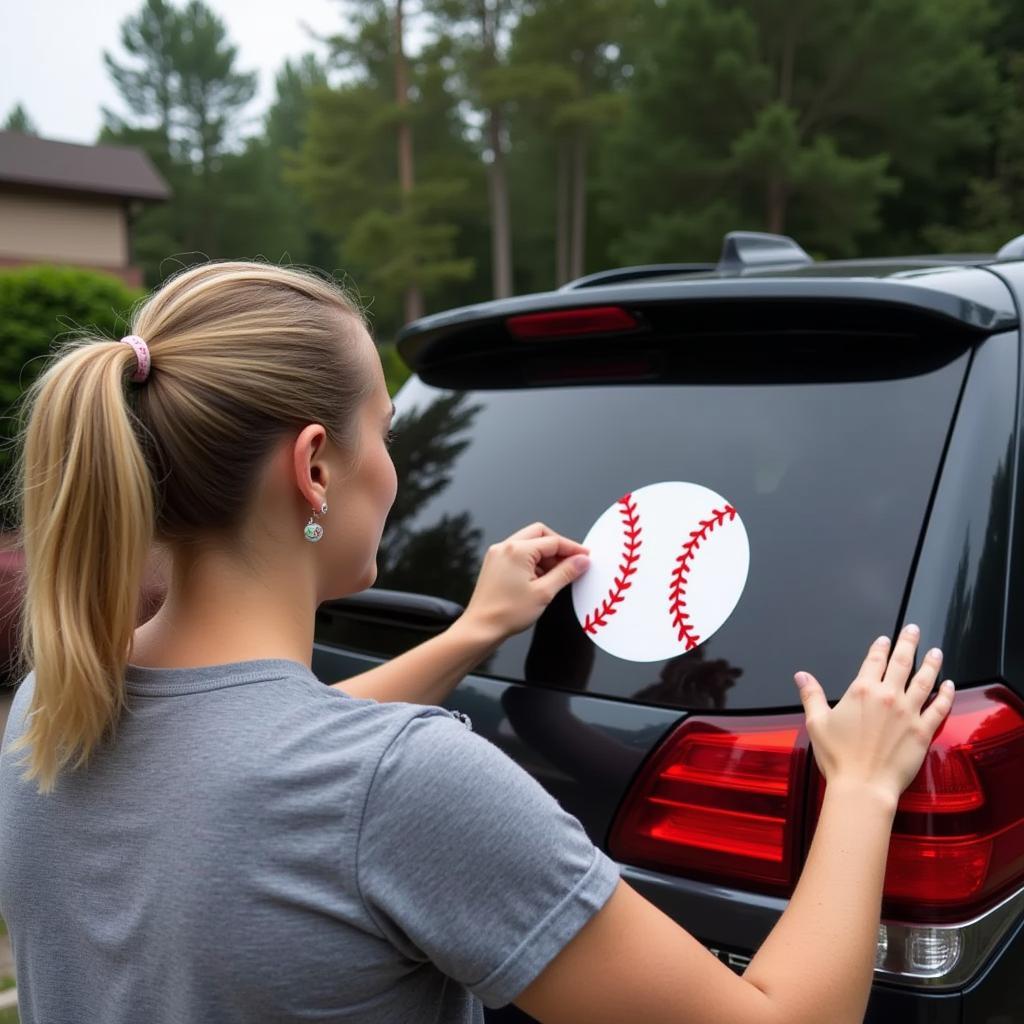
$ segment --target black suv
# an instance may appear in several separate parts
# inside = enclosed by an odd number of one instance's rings
[[[1020,416],[1024,235],[993,255],[814,262],[791,238],[739,232],[727,236],[719,264],[636,267],[592,275],[554,291],[476,305],[420,319],[404,328],[397,347],[415,373],[397,394],[395,459],[401,486],[382,541],[377,586],[318,610],[313,669],[333,682],[405,650],[448,626],[469,599],[486,547],[534,520],[581,541],[598,516],[623,494],[661,480],[693,481],[726,496],[742,515],[750,541],[750,577],[732,616],[706,643],[666,661],[633,663],[607,654],[580,628],[566,587],[532,629],[512,638],[462,682],[448,703],[545,786],[621,866],[625,879],[740,972],[784,909],[808,848],[823,790],[809,748],[792,672],[812,670],[834,701],[846,690],[871,639],[913,621],[922,627],[922,648],[939,645],[958,691],[955,707],[896,813],[867,1022],[1024,1022],[1024,793],[1024,512]],[[530,1020],[512,1006],[490,1020]]]

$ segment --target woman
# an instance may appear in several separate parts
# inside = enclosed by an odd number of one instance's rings
[[[181,272],[138,308],[127,343],[89,338],[70,343],[28,390],[18,480],[27,571],[23,639],[25,679],[16,696],[0,756],[0,910],[11,932],[23,1022],[481,1022],[483,1009],[514,1002],[542,1022],[854,1022],[862,1017],[869,988],[886,850],[896,804],[952,703],[951,683],[925,708],[942,656],[931,651],[910,680],[918,636],[908,627],[890,653],[884,637],[871,646],[859,675],[834,710],[812,676],[796,676],[816,757],[828,783],[816,836],[793,900],[741,978],[619,878],[617,867],[535,780],[438,704],[495,646],[533,623],[558,591],[586,569],[585,548],[536,522],[488,549],[467,611],[444,634],[373,670],[328,688],[309,669],[317,605],[374,584],[376,549],[397,488],[387,443],[392,408],[379,359],[360,312],[337,288],[312,274],[258,263],[216,261]],[[138,629],[138,582],[154,542],[171,560],[168,597],[155,616]]]

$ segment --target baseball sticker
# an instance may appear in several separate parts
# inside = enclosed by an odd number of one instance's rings
[[[595,644],[621,659],[642,662],[661,660],[677,656],[704,643],[725,623],[740,599],[747,577],[750,557],[748,537],[738,510],[724,497],[709,488],[690,482],[669,481],[651,484],[624,494],[599,517],[582,542],[590,551],[590,567],[572,586],[572,601],[580,625]]]

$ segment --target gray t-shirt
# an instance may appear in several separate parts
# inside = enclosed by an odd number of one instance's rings
[[[503,752],[443,708],[356,698],[323,684],[307,666],[289,659],[256,659],[198,668],[127,668],[128,707],[113,741],[101,748],[87,768],[61,774],[52,795],[39,796],[6,746],[22,730],[35,678],[31,672],[16,694],[0,754],[0,911],[11,931],[22,1024],[139,1024],[270,1024],[295,1021],[480,1024],[484,1009],[511,1002],[608,899],[620,878],[617,864],[591,842],[577,819]]]

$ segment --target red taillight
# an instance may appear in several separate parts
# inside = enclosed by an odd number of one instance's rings
[[[609,848],[611,855],[620,861],[675,873],[695,874],[769,891],[786,890],[793,882],[802,819],[801,808],[807,742],[802,715],[783,715],[760,719],[719,717],[688,719],[667,739],[633,784],[611,829]]]
[[[517,315],[507,318],[506,325],[510,333],[516,338],[527,339],[602,333],[630,330],[638,326],[637,318],[623,308],[614,306],[601,306]]]
[[[958,692],[952,712],[937,733],[919,773],[898,804],[885,875],[883,916],[920,922],[957,921],[972,917],[1024,882],[1024,804],[1019,795],[1024,772],[1024,705],[1002,685]],[[824,781],[814,769],[818,809],[824,796]]]

